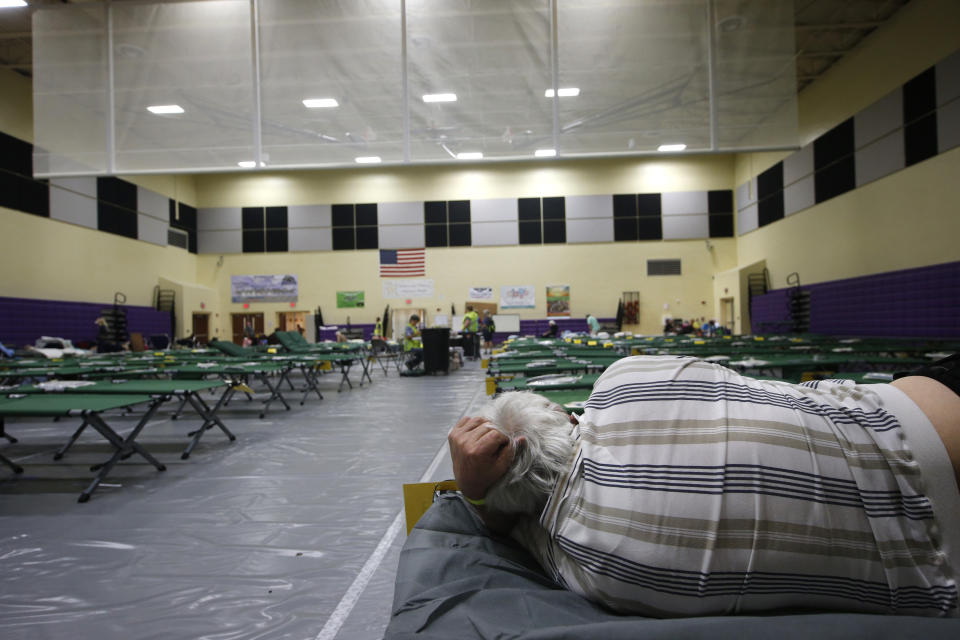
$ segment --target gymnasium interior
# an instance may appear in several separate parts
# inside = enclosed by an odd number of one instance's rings
[[[694,355],[754,376],[797,383],[840,378],[871,385],[960,350],[960,4],[948,0],[30,0],[0,11],[0,517],[0,635],[4,638],[428,638],[766,637],[792,629],[801,637],[960,637],[957,621],[837,614],[621,621],[609,613],[541,599],[546,579],[525,563],[494,601],[492,581],[459,588],[444,563],[469,534],[410,528],[433,501],[457,499],[446,433],[495,395],[533,388],[577,414],[605,366],[631,355]],[[411,368],[405,337],[415,314],[425,362]],[[475,564],[498,566],[513,550],[490,546]],[[496,322],[487,348],[467,313]],[[506,619],[554,621],[555,626],[497,626],[501,606]],[[451,615],[459,601],[476,606],[476,617]]]

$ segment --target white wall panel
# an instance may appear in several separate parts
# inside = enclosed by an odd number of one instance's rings
[[[167,221],[158,219],[152,216],[142,213],[138,213],[138,239],[144,241],[163,246],[168,245],[167,230],[169,225]]]
[[[593,195],[591,196],[567,196],[565,199],[565,212],[567,220],[582,218],[613,218],[613,199],[612,195]],[[568,237],[569,235],[569,225],[568,227]]]
[[[395,225],[385,226],[381,225],[378,230],[378,236],[379,248],[384,249],[394,249],[421,248],[425,246],[424,228],[424,224],[412,224],[410,225]]]
[[[948,150],[960,145],[960,99],[955,101],[946,106],[940,108],[937,113],[938,143],[938,152],[943,153]]]
[[[309,228],[289,229],[288,234],[288,250],[292,252],[295,251],[328,251],[332,250],[332,230],[327,226],[326,228]]]
[[[736,207],[738,211],[752,204],[757,202],[757,190],[756,177],[752,177],[749,181],[738,186],[736,190]]]
[[[708,197],[706,191],[691,191],[689,192],[669,192],[661,194],[661,207],[663,216],[704,213],[708,213]]]
[[[326,204],[324,205],[298,205],[288,206],[288,228],[315,227],[331,227],[331,205]]]
[[[814,173],[814,165],[813,144],[811,143],[784,159],[783,164],[783,173],[784,185],[789,185]]]
[[[898,130],[855,152],[855,167],[857,187],[868,183],[905,168],[905,160],[904,139],[902,130]]]
[[[738,212],[737,217],[737,234],[742,235],[758,228],[758,207],[754,202]]]
[[[202,230],[197,232],[197,248],[199,254],[207,254],[242,253],[242,231],[238,229],[236,230]]]
[[[93,177],[80,177],[76,178],[55,178],[50,180],[50,218],[75,224],[94,229],[98,229],[97,198],[97,179]]]
[[[202,208],[197,210],[197,227],[198,231],[212,230],[242,230],[242,211],[240,207],[229,207],[227,208]]]
[[[854,118],[855,142],[855,149],[860,149],[891,132],[903,127],[903,109],[902,90],[898,88],[856,114]]]
[[[505,222],[477,222],[475,221],[471,223],[471,244],[474,246],[490,246],[513,245],[519,244],[519,231],[517,222],[513,221]]]
[[[378,220],[380,225],[403,224],[418,224],[422,225],[424,222],[424,204],[421,200],[420,202],[404,202],[378,203]]]
[[[784,213],[788,216],[807,208],[812,207],[815,203],[815,193],[814,176],[810,175],[784,188]]]
[[[485,199],[471,200],[470,204],[471,210],[471,221],[478,222],[510,221],[515,222],[518,220],[518,200],[515,198],[500,198],[496,199]]]
[[[605,242],[612,242],[614,239],[613,220],[612,216],[605,219],[601,218],[595,219],[567,219],[566,223],[567,243]]]
[[[936,65],[936,86],[937,98],[936,105],[940,107],[951,101],[960,97],[960,49]]]
[[[686,239],[709,238],[709,223],[707,214],[696,214],[694,215],[678,215],[666,216],[662,218],[663,237],[665,240],[672,239]]]
[[[137,208],[139,213],[145,214],[158,220],[169,222],[169,199],[165,196],[159,194],[141,186],[137,186]]]

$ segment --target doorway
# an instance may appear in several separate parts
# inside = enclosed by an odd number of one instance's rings
[[[729,297],[720,299],[721,305],[721,312],[720,325],[730,330],[731,333],[736,333],[735,326],[734,297]]]
[[[306,327],[306,317],[307,313],[304,310],[299,312],[278,312],[277,326],[277,330],[282,331],[299,331],[303,334]]]
[[[421,308],[407,308],[405,309],[391,309],[391,314],[390,325],[392,329],[392,334],[396,340],[402,343],[403,337],[405,333],[405,328],[409,322],[410,315],[417,314],[421,320],[421,325],[424,327],[425,309]]]
[[[192,334],[196,345],[207,345],[209,340],[209,313],[192,313]]]
[[[232,340],[235,344],[242,345],[244,334],[248,335],[253,334],[253,339],[264,333],[264,317],[263,313],[231,313],[232,327]]]

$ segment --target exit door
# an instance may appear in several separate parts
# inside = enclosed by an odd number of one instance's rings
[[[209,340],[209,313],[193,313],[192,318],[192,334],[196,345],[206,345]]]
[[[264,331],[264,318],[263,313],[231,313],[232,323],[232,339],[235,344],[242,345],[244,335],[251,336],[251,339],[255,342],[257,336],[263,335]]]

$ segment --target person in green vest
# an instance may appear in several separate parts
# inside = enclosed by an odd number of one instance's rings
[[[474,309],[472,305],[468,305],[463,320],[462,328],[461,332],[464,340],[464,354],[476,360],[479,356],[478,351],[479,351],[477,343],[479,324],[479,315]]]
[[[421,334],[419,327],[420,318],[416,313],[410,316],[408,324],[405,328],[403,343],[404,353],[409,354],[406,363],[407,368],[413,370],[423,362],[423,351],[422,347]]]
[[[383,324],[380,317],[377,317],[373,334],[373,340],[382,340],[384,336],[383,331]]]

